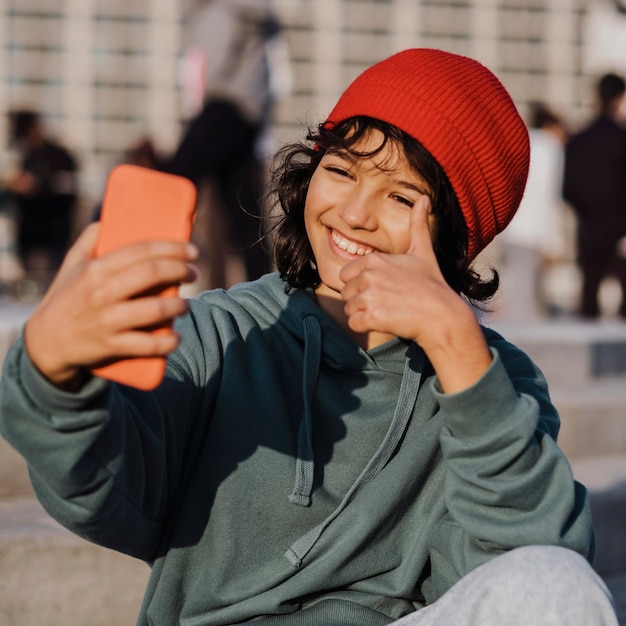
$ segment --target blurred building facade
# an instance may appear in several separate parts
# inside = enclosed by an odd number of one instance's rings
[[[491,68],[508,88],[523,115],[529,102],[543,99],[573,121],[588,117],[592,106],[590,85],[600,71],[626,71],[626,10],[622,0],[275,0],[275,7],[286,28],[294,79],[293,92],[278,108],[275,127],[276,144],[301,136],[303,126],[319,122],[346,84],[366,66],[402,48],[418,46],[436,47],[475,57]],[[83,191],[97,199],[109,169],[138,137],[149,135],[161,151],[173,149],[181,129],[181,96],[179,0],[0,0],[0,113],[19,106],[40,109],[50,127],[80,156]],[[6,146],[6,128],[0,124],[0,147]]]
[[[81,187],[93,202],[100,192],[108,170],[141,135],[148,134],[167,147],[175,142],[179,134],[177,80],[178,38],[176,0],[0,0],[0,111],[5,112],[13,108],[28,108],[40,111],[51,131],[60,137],[80,157]],[[6,124],[0,126],[0,146],[6,147]]]

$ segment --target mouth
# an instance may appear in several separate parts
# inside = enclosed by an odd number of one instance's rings
[[[372,253],[374,249],[370,247],[346,238],[338,233],[334,230],[331,230],[331,238],[333,242],[337,247],[351,255],[362,256]]]

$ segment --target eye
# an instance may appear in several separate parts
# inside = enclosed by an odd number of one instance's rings
[[[335,165],[325,165],[324,168],[325,170],[343,177],[351,177],[351,174],[346,169],[339,167]]]
[[[411,209],[414,205],[416,203],[412,200],[403,196],[395,194],[391,197],[399,203]]]

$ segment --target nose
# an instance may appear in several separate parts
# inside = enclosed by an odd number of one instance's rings
[[[352,229],[375,230],[377,222],[374,199],[365,191],[357,189],[345,200],[340,210],[340,215],[344,222]]]

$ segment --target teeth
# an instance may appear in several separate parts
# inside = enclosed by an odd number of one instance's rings
[[[340,248],[350,253],[350,254],[363,256],[364,255],[369,254],[373,251],[371,249],[367,249],[360,247],[354,242],[349,241],[345,238],[341,237],[333,231],[332,234],[332,239],[335,244]]]

